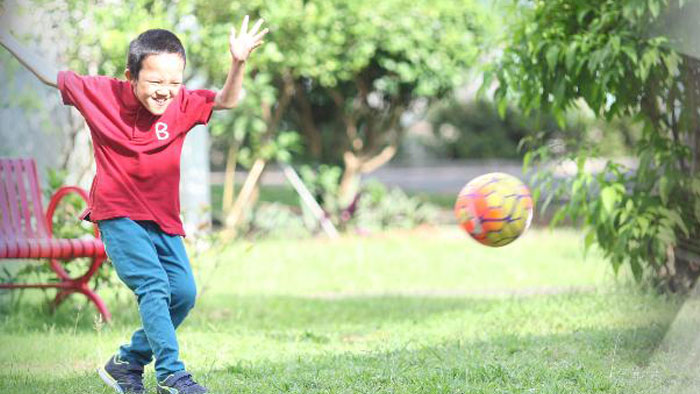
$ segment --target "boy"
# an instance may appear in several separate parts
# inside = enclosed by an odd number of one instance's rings
[[[81,76],[69,71],[55,72],[26,50],[6,31],[0,28],[0,43],[45,84],[59,89],[65,105],[74,105],[85,118],[90,128],[97,170],[91,189],[88,210],[80,217],[97,223],[107,252],[119,277],[136,295],[143,327],[133,334],[130,344],[122,346],[98,373],[105,382],[120,393],[143,393],[142,370],[155,356],[158,393],[206,393],[207,389],[195,382],[179,359],[175,330],[182,322],[195,302],[195,283],[181,237],[185,235],[179,216],[179,170],[181,149],[186,133],[197,124],[207,124],[213,110],[234,108],[241,91],[245,62],[252,51],[261,45],[267,29],[259,31],[263,21],[259,19],[249,32],[247,15],[238,34],[232,28],[229,41],[232,63],[225,84],[220,91],[188,90],[182,85],[186,56],[182,44],[173,33],[162,29],[147,30],[130,43],[125,81],[104,77]]]

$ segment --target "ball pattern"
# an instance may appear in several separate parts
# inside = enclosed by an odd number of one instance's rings
[[[530,225],[533,213],[533,203],[530,191],[518,178],[502,173],[490,173],[478,177],[469,182],[460,192],[454,206],[454,212],[461,227],[477,241],[485,245],[495,247],[507,245],[519,237]]]

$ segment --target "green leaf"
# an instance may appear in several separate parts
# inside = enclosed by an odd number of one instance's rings
[[[538,187],[532,191],[532,199],[534,203],[538,202],[541,194],[541,189]]]
[[[586,16],[592,11],[590,8],[587,7],[582,10],[578,12],[577,17],[577,22],[580,24],[582,24]]]
[[[664,210],[665,216],[672,221],[672,222],[676,227],[680,228],[686,237],[689,236],[689,231],[686,225],[681,217],[679,213],[673,210],[667,209],[668,210]]]
[[[559,223],[565,218],[566,214],[566,210],[562,208],[559,208],[551,220],[550,225],[552,227],[556,226]]]
[[[498,113],[501,118],[505,118],[508,106],[508,102],[505,97],[502,97],[498,102]]]
[[[693,193],[697,196],[700,196],[700,177],[697,177],[693,179],[691,183],[691,189]]]
[[[621,47],[622,53],[623,51],[635,66],[638,62],[638,56],[636,51],[634,48],[627,46],[623,46]]]
[[[584,246],[586,251],[590,249],[590,248],[593,244],[596,238],[596,236],[595,231],[591,229],[586,234],[584,241]]]
[[[607,214],[612,213],[614,206],[619,200],[618,192],[614,186],[606,186],[601,192],[601,201],[604,209]]]
[[[672,187],[670,181],[668,177],[664,176],[659,181],[659,192],[661,200],[664,205],[668,205],[668,198]]]
[[[672,230],[667,227],[660,226],[657,234],[657,238],[661,241],[667,246],[675,246],[677,241],[676,235]]]
[[[645,234],[649,228],[650,222],[647,218],[643,216],[639,216],[637,219],[637,224],[642,234]]]
[[[560,51],[558,46],[552,46],[547,50],[546,57],[547,63],[550,71],[554,71],[556,64],[558,60],[559,53]]]
[[[533,157],[534,153],[530,151],[529,151],[527,152],[526,152],[523,158],[523,173],[527,173],[527,172],[530,168],[530,164]]]
[[[653,18],[657,18],[659,16],[660,10],[660,5],[658,1],[654,0],[649,0],[649,9],[653,17]]]
[[[576,42],[572,42],[567,49],[566,54],[565,62],[566,68],[567,70],[572,71],[575,63],[577,59],[577,55],[578,43]]]

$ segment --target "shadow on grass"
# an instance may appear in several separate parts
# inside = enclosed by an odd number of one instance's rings
[[[612,329],[586,329],[566,334],[538,335],[498,335],[482,340],[455,339],[430,346],[417,346],[407,343],[402,348],[367,352],[327,352],[320,354],[287,354],[279,359],[247,361],[217,360],[218,368],[207,370],[205,366],[194,366],[193,373],[215,393],[514,393],[524,392],[551,393],[609,392],[614,393],[655,392],[673,382],[654,374],[648,362],[656,347],[661,341],[665,332],[662,326]],[[25,393],[45,392],[60,393],[107,393],[95,374],[82,372],[55,379],[30,376],[20,370],[0,371],[0,392]]]
[[[434,346],[424,346],[413,349],[400,349],[383,352],[326,354],[312,357],[298,357],[282,362],[275,360],[262,360],[254,362],[231,362],[223,369],[198,372],[215,392],[238,392],[249,393],[272,392],[311,393],[343,392],[362,393],[500,393],[523,392],[552,393],[615,392],[642,392],[641,388],[664,387],[660,380],[643,381],[649,360],[666,332],[663,327],[638,327],[623,329],[588,329],[569,334],[515,336],[507,335],[480,341],[450,341]]]

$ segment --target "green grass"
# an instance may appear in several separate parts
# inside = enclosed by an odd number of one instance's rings
[[[531,231],[513,245],[499,249],[480,247],[455,228],[425,228],[416,230],[338,239],[272,240],[253,243],[237,242],[192,258],[201,293],[197,305],[179,333],[182,357],[189,369],[216,393],[578,393],[599,392],[614,393],[663,392],[675,378],[658,363],[657,350],[682,303],[676,298],[656,295],[629,285],[626,273],[618,280],[595,252],[583,260],[579,233],[571,231]],[[19,309],[4,310],[0,322],[0,393],[108,393],[94,372],[138,325],[138,315],[132,297],[122,290],[105,294],[116,320],[109,327],[94,323],[94,311],[75,296],[52,317],[42,312],[41,293],[26,292]],[[147,386],[154,392],[152,367],[147,368]]]

